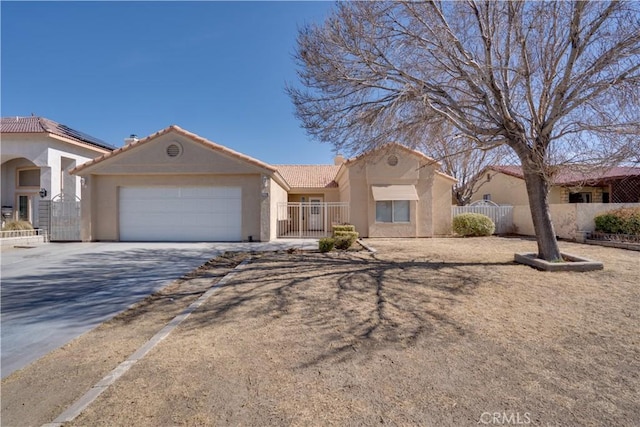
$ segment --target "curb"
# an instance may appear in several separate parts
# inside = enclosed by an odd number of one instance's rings
[[[185,320],[198,308],[212,296],[220,285],[224,285],[251,261],[250,257],[243,261],[230,272],[217,282],[195,301],[169,322],[149,340],[139,348],[126,360],[119,365],[98,382],[91,387],[86,393],[72,404],[50,423],[42,425],[42,427],[61,427],[64,423],[73,421],[79,415],[100,395],[112,384],[117,380],[159,343],[165,338],[180,324]]]

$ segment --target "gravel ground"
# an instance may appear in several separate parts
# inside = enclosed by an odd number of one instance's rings
[[[258,254],[169,336],[106,391],[70,425],[79,426],[256,425],[449,425],[516,424],[564,426],[640,425],[639,381],[640,363],[640,258],[637,252],[562,242],[562,250],[604,262],[605,270],[585,273],[546,273],[513,263],[513,252],[535,251],[535,241],[494,237],[467,239],[370,239],[366,242],[379,251],[319,254],[312,252]],[[126,313],[6,379],[2,384],[2,425],[34,425],[48,422],[158,330],[171,315],[168,299],[155,297],[145,309]],[[199,283],[188,298],[193,298],[241,260],[229,255],[174,286],[173,295],[190,294],[184,290]]]

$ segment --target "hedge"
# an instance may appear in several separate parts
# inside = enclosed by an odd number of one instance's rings
[[[596,216],[594,219],[596,227],[596,231],[611,234],[621,234],[640,235],[640,208],[622,208],[614,210]]]

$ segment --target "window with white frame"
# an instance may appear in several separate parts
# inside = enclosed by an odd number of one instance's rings
[[[399,223],[405,223],[410,222],[410,205],[408,200],[394,201],[376,201],[376,222]]]

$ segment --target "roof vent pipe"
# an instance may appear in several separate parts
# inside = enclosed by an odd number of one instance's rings
[[[125,144],[130,144],[138,141],[139,140],[136,134],[131,134],[129,137],[124,139]]]

